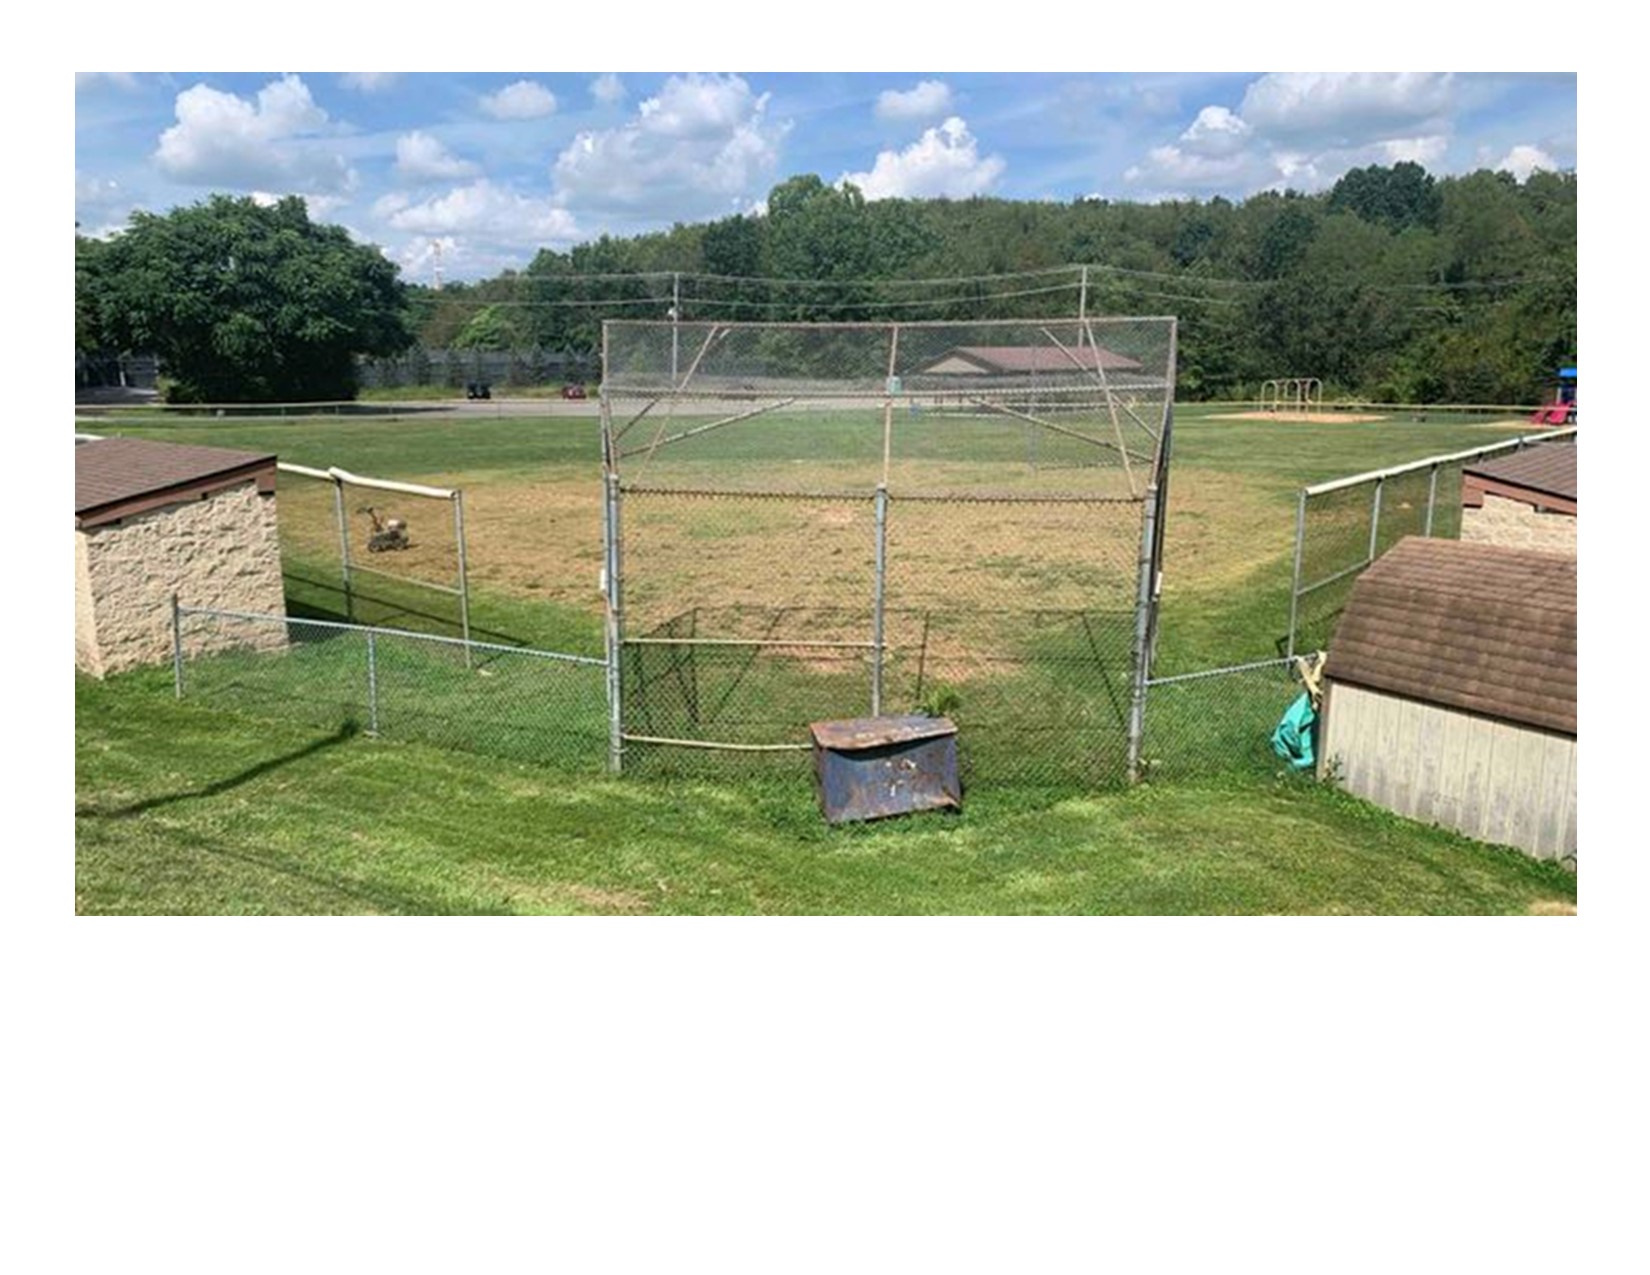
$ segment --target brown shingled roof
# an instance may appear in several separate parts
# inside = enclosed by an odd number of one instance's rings
[[[264,479],[272,491],[276,455],[129,438],[107,438],[75,447],[76,488],[75,509],[77,527],[89,527],[143,511],[175,499],[185,499],[254,478]]]
[[[1548,443],[1522,450],[1508,456],[1467,465],[1464,472],[1574,501],[1577,497],[1577,445],[1563,443]]]
[[[1372,566],[1358,579],[1331,643],[1326,671],[1330,679],[1572,735],[1576,734],[1576,561],[1570,557],[1487,545],[1408,536]]]

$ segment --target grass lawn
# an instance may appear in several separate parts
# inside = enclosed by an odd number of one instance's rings
[[[1574,874],[1396,818],[1322,786],[1289,778],[1178,782],[1104,794],[1056,796],[1006,790],[970,793],[964,813],[829,830],[804,784],[623,782],[417,744],[381,743],[339,729],[244,718],[171,697],[168,674],[148,671],[99,684],[77,677],[77,911],[132,913],[1546,913],[1574,907]]]
[[[800,756],[748,770],[717,764],[660,767],[671,779],[614,781],[598,774],[604,730],[599,679],[502,660],[477,677],[412,647],[379,649],[384,740],[362,737],[367,714],[354,640],[299,646],[276,667],[264,656],[192,663],[192,699],[174,702],[169,670],[77,684],[77,908],[90,912],[1514,912],[1562,910],[1574,903],[1574,874],[1394,818],[1322,786],[1276,775],[1265,734],[1295,691],[1275,670],[1154,691],[1146,744],[1152,782],[1134,791],[1094,790],[1080,764],[1037,789],[973,778],[965,814],[830,831],[821,824]],[[476,637],[599,655],[599,452],[595,417],[100,421],[92,430],[274,451],[285,460],[465,488]],[[1221,420],[1187,408],[1178,412],[1158,672],[1168,674],[1271,657],[1286,626],[1295,493],[1302,483],[1497,441],[1519,428],[1406,420],[1320,425]],[[655,581],[680,571],[730,594],[776,561],[821,561],[826,572],[790,572],[785,579],[829,578],[832,545],[855,543],[863,510],[826,508],[793,526],[768,507],[698,522],[696,537],[658,537]],[[1115,685],[1074,694],[1057,660],[1087,621],[1032,632],[1027,649],[1047,648],[1047,670],[994,671],[992,693],[1050,720],[1086,724],[1118,711]],[[330,617],[340,609],[324,505],[283,484],[281,503],[291,614]],[[949,549],[989,572],[1079,594],[1098,589],[1082,534],[1049,538],[1065,547],[1047,556],[1010,542],[1003,525],[983,523]],[[696,713],[733,684],[768,707],[860,671],[808,666],[806,683],[762,680],[771,671],[699,654],[692,691]],[[374,579],[359,602],[371,622],[443,627],[446,601]],[[919,509],[890,527],[895,562],[921,562],[923,579],[947,583],[954,563],[918,555],[938,540],[916,535],[903,547]],[[732,429],[713,435],[734,459],[773,464],[764,439]],[[809,433],[820,454],[798,458],[809,482],[831,476],[830,429]],[[964,729],[978,757],[1011,756],[1024,740]],[[922,632],[928,676],[944,668],[944,631]],[[948,456],[913,433],[923,463],[943,470]],[[890,685],[907,688],[910,661],[890,657]],[[542,722],[562,726],[564,749],[543,746]],[[654,692],[654,711],[665,712],[673,666]],[[487,701],[472,722],[445,707]],[[965,686],[959,721],[984,700]],[[413,533],[441,550],[427,519]]]

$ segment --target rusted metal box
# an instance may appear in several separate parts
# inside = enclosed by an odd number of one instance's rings
[[[956,726],[947,717],[893,716],[821,722],[811,724],[817,784],[824,815],[828,823],[861,821],[938,808],[961,808],[961,794],[957,771]]]

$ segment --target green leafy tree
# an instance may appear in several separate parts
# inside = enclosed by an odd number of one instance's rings
[[[351,398],[356,393],[356,355],[391,355],[411,345],[406,292],[395,265],[375,248],[354,243],[343,228],[312,223],[302,200],[291,196],[267,207],[249,199],[216,195],[205,202],[164,214],[134,213],[129,227],[98,250],[98,269],[87,279],[98,330],[105,342],[118,349],[155,351],[164,362],[174,401],[311,401]]]

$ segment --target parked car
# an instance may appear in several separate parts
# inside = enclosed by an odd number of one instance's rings
[[[490,400],[491,396],[489,383],[472,381],[466,384],[466,398],[472,400]]]
[[[585,386],[581,383],[573,383],[562,386],[561,397],[567,400],[585,400],[588,396]]]

